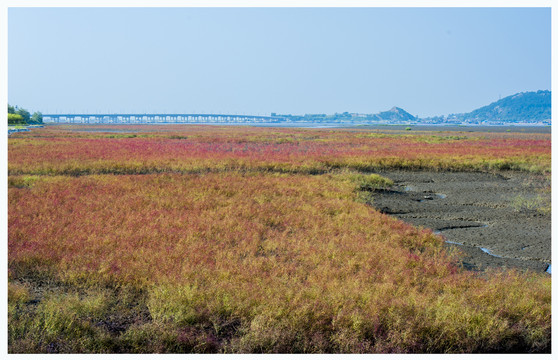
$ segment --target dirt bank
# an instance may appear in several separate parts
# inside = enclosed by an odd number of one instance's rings
[[[396,184],[391,191],[377,192],[371,205],[383,212],[391,215],[417,226],[427,227],[444,237],[448,247],[457,247],[465,254],[463,265],[469,269],[482,270],[488,267],[512,267],[542,271],[546,271],[551,261],[551,218],[549,209],[550,199],[550,181],[543,176],[520,173],[502,173],[498,174],[451,172],[421,172],[390,171],[378,173],[393,180]]]

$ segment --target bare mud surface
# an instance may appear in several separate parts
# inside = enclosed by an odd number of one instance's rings
[[[548,179],[540,175],[507,172],[498,174],[461,172],[429,172],[389,171],[378,173],[394,181],[396,185],[389,191],[376,192],[371,205],[382,212],[396,217],[413,225],[426,227],[443,236],[448,247],[456,247],[464,254],[463,266],[471,270],[483,270],[489,267],[498,267],[528,269],[545,272],[551,263],[551,216],[549,210],[544,211],[544,207],[549,205],[550,195],[548,191],[550,184]]]

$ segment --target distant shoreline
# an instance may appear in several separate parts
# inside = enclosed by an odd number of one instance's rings
[[[406,131],[407,127],[411,129],[410,131],[451,131],[474,132],[514,132],[537,133],[551,133],[551,126],[533,125],[535,126],[495,125],[481,125],[483,126],[475,125],[360,125],[356,126],[342,126],[342,128],[352,129],[381,130],[401,130]]]
[[[43,125],[52,126],[67,126],[69,125],[78,127],[127,126],[147,125],[148,126],[189,125],[237,126],[268,127],[291,128],[314,129],[335,129],[358,130],[383,130],[409,132],[416,131],[439,131],[462,132],[483,132],[498,133],[507,132],[534,133],[551,134],[551,126],[545,125],[534,125],[530,126],[524,125],[429,125],[390,125],[386,124],[376,125],[370,125],[323,123],[221,123],[203,123],[135,123],[131,124],[99,123],[92,124],[76,123],[72,124],[66,123],[46,123]]]

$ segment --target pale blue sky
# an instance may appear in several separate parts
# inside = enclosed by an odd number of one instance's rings
[[[549,8],[421,8],[8,8],[8,100],[10,104],[45,113],[78,112],[182,112],[267,114],[271,112],[296,114],[345,112],[375,113],[397,106],[422,117],[470,111],[517,92],[551,89],[551,20]]]

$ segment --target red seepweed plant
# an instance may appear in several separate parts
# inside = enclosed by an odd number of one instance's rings
[[[382,168],[488,169],[513,168],[543,171],[550,165],[549,140],[539,137],[501,135],[489,138],[461,139],[424,134],[408,137],[348,131],[191,127],[156,127],[157,132],[91,133],[64,131],[48,128],[10,139],[8,204],[9,316],[9,352],[302,352],[375,353],[548,352],[550,348],[550,278],[542,274],[494,271],[478,274],[460,268],[458,254],[450,254],[442,247],[442,240],[427,229],[418,229],[380,213],[358,200],[358,182],[365,176],[354,171]],[[387,179],[369,178],[366,186],[390,186]]]

